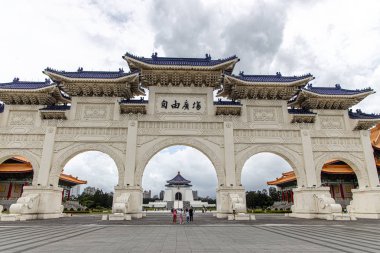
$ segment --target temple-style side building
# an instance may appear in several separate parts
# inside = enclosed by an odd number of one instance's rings
[[[19,156],[9,158],[0,164],[0,204],[7,208],[12,204],[16,202],[16,200],[22,196],[24,186],[28,186],[32,185],[33,177],[33,169],[31,164],[28,160],[24,158]],[[88,181],[81,180],[76,177],[67,174],[61,173],[59,179],[59,186],[63,189],[62,194],[62,200],[69,200],[70,198],[71,189],[76,186],[82,184],[86,184]]]
[[[356,189],[358,186],[358,181],[354,171],[349,165],[342,161],[336,160],[332,160],[323,165],[321,173],[321,179],[322,185],[330,188],[330,193],[333,199],[343,207],[347,207],[352,199],[352,189]],[[282,176],[272,181],[268,181],[267,184],[271,186],[276,186],[280,192],[281,202],[289,203],[290,204],[294,202],[293,193],[293,189],[297,187],[297,180],[294,171],[290,171],[282,173]],[[380,180],[380,124],[371,129],[371,141],[373,148],[379,180]]]

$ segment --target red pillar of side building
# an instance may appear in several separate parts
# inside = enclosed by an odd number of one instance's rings
[[[291,189],[290,195],[291,193],[291,203],[294,203],[294,198],[293,194],[294,194],[292,190]]]
[[[343,185],[342,184],[338,185],[340,186],[340,190],[342,199],[346,199],[345,198],[343,190]]]
[[[67,200],[70,200],[70,190],[68,190],[68,195]]]
[[[7,199],[10,199],[12,191],[12,187],[13,185],[11,181],[9,184],[9,185],[7,197]]]

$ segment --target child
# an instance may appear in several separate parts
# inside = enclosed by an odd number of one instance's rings
[[[180,209],[179,212],[180,210],[179,217],[179,223],[182,224],[183,224],[183,216],[182,211],[184,210]]]
[[[188,209],[186,209],[186,222],[189,223],[190,219],[190,214]]]

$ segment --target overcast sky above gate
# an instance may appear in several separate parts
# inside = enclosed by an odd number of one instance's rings
[[[65,70],[75,70],[80,66],[87,70],[116,70],[121,67],[127,70],[127,65],[121,56],[127,51],[137,55],[148,56],[157,51],[160,56],[172,56],[203,57],[207,52],[214,58],[227,57],[235,54],[241,58],[235,69],[235,74],[242,69],[245,73],[264,74],[272,74],[279,71],[284,75],[296,75],[310,72],[317,78],[311,82],[316,86],[332,86],[339,82],[343,88],[357,89],[370,86],[376,90],[380,90],[380,1],[223,1],[219,0],[195,1],[184,0],[168,1],[111,1],[77,1],[37,1],[19,0],[17,1],[2,1],[0,11],[0,82],[8,82],[18,77],[22,80],[42,80],[47,77],[40,72],[48,67]],[[358,105],[366,112],[380,112],[380,93],[371,96]],[[275,162],[271,165],[279,171],[268,171],[264,165],[248,172],[276,178],[282,170],[283,164]],[[256,178],[249,182],[260,188],[264,182]],[[181,149],[180,152],[188,152],[194,157],[198,156],[190,149]],[[268,158],[264,156],[257,164],[266,164]],[[172,178],[172,173],[164,173],[164,178]],[[91,174],[85,178],[92,182],[89,177],[102,178]],[[100,162],[93,165],[106,167]],[[156,179],[147,177],[153,183]],[[103,159],[105,165],[110,164]],[[170,171],[163,167],[162,171]]]

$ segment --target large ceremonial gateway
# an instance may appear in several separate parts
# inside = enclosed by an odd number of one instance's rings
[[[348,208],[351,216],[380,219],[380,186],[368,129],[380,121],[380,116],[366,114],[360,111],[349,113],[348,109],[375,91],[370,88],[359,90],[347,90],[337,84],[333,87],[315,87],[309,83],[314,77],[310,74],[301,76],[261,75],[232,74],[235,65],[239,60],[236,56],[215,60],[208,55],[204,58],[174,58],[160,57],[153,53],[152,58],[137,57],[128,53],[123,56],[132,72],[127,73],[120,69],[114,72],[100,71],[85,71],[82,67],[73,72],[56,70],[48,68],[43,71],[50,79],[43,82],[27,82],[15,78],[12,82],[0,84],[0,98],[5,104],[0,111],[0,163],[14,156],[21,156],[29,160],[34,170],[32,185],[25,186],[21,197],[11,206],[9,219],[55,218],[61,215],[62,188],[58,187],[59,176],[66,163],[74,156],[85,151],[96,150],[108,154],[116,163],[119,177],[114,196],[113,214],[128,217],[142,217],[142,177],[146,164],[160,150],[173,145],[185,145],[193,147],[204,153],[211,161],[216,171],[218,181],[217,194],[217,217],[227,217],[230,213],[246,211],[244,188],[241,183],[241,172],[244,164],[252,155],[262,152],[271,152],[283,157],[293,167],[297,180],[297,188],[293,189],[294,201],[292,217],[333,219],[341,215],[341,206],[331,198],[329,187],[321,187],[321,171],[324,164],[331,160],[341,160],[353,169],[358,180],[358,188],[352,190],[352,201]],[[145,94],[143,88],[149,89],[149,100],[134,98]],[[224,100],[213,101],[213,90]]]

